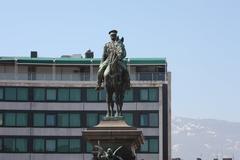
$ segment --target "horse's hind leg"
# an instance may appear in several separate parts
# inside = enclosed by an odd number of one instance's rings
[[[119,100],[119,116],[122,116],[122,110],[123,104],[124,94],[120,94],[119,97],[120,97]]]
[[[106,96],[106,100],[108,105],[108,109],[106,117],[114,116],[113,115],[113,102],[112,97],[113,93],[109,90],[107,90]]]

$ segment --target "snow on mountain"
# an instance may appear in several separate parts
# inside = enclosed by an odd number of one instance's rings
[[[209,159],[213,160],[213,158],[232,157],[236,160],[240,160],[240,123],[224,121],[223,120],[203,119],[194,119],[179,117],[175,117],[172,121],[172,156],[173,158],[177,157],[181,157],[185,160],[191,160],[195,159],[199,157],[203,159]]]

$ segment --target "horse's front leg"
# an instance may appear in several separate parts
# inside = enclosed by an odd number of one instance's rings
[[[119,104],[120,100],[119,102],[120,98],[118,93],[116,93],[116,99],[115,97],[116,103],[116,107],[117,109],[116,110],[115,117],[118,117],[120,112],[120,105]]]

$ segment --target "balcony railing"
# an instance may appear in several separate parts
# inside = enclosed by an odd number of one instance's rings
[[[138,72],[134,75],[131,75],[131,80],[142,81],[165,81],[166,79],[165,80],[166,76],[166,73],[162,72]]]
[[[32,80],[49,81],[53,80],[58,81],[96,81],[97,79],[97,75],[95,74],[90,77],[90,73],[86,72],[85,72],[77,74],[75,73],[73,73],[55,74],[55,79],[54,76],[52,74],[46,73],[39,73],[35,74],[27,73],[20,73],[16,74],[16,79],[14,73],[0,73],[0,80]],[[131,80],[140,81],[165,81],[166,79],[166,73],[162,72],[135,72],[137,73],[132,73],[130,74],[130,78]]]

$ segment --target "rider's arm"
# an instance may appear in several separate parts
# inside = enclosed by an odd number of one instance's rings
[[[105,45],[104,48],[102,58],[101,63],[105,61],[106,60],[108,56],[107,55],[107,45]]]

